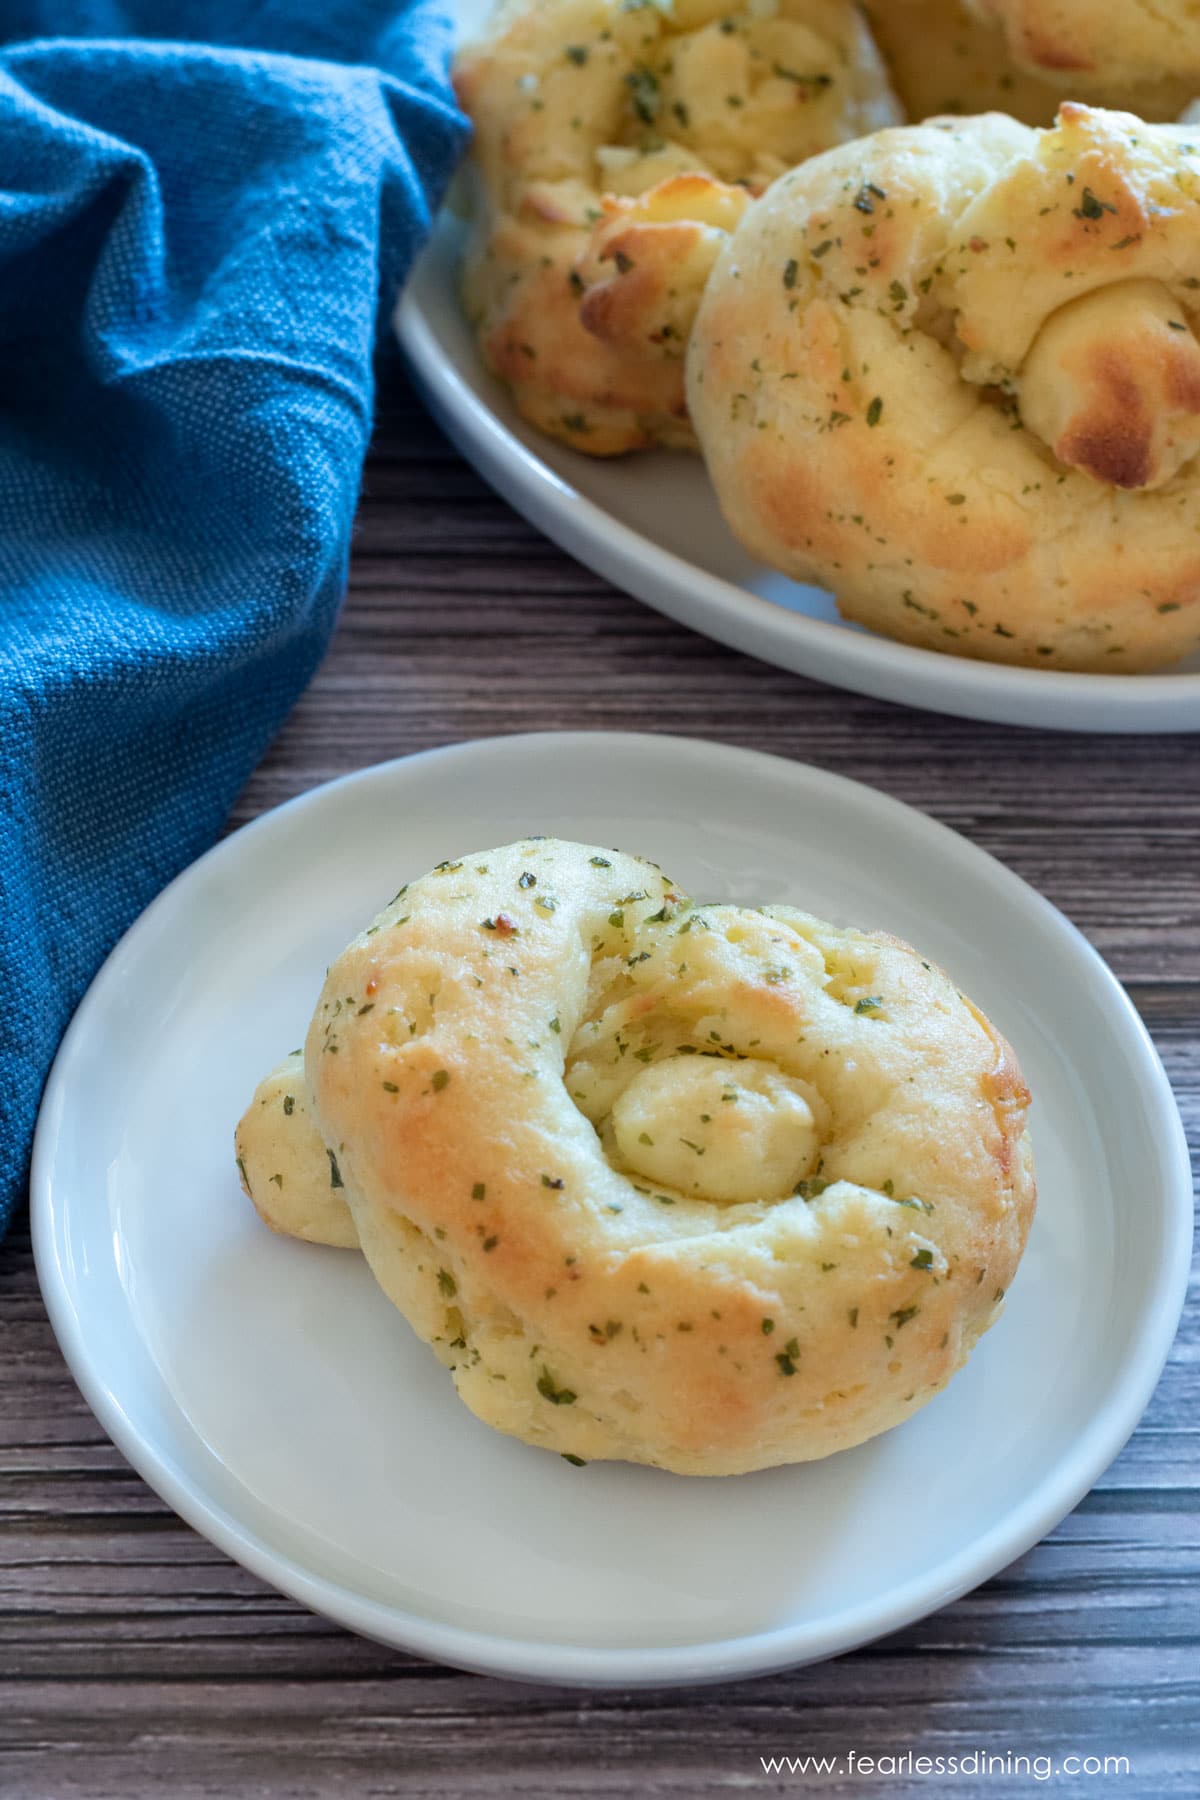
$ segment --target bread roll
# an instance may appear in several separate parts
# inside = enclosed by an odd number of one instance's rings
[[[237,1134],[244,1183],[271,1225],[314,1233],[316,1191],[331,1241],[345,1241],[349,1220],[382,1288],[447,1366],[464,1403],[493,1427],[574,1459],[620,1458],[690,1474],[725,1474],[822,1457],[902,1422],[943,1387],[999,1312],[1026,1241],[1035,1201],[1025,1086],[1011,1049],[945,973],[895,937],[829,925],[796,908],[695,904],[651,863],[610,850],[542,838],[449,861],[405,889],[331,966],[303,1054],[253,1098]],[[316,1135],[300,1138],[279,1094],[304,1091]],[[306,1142],[306,1171],[284,1159]]]
[[[510,0],[499,8],[483,38],[461,52],[454,75],[457,92],[475,127],[476,233],[466,266],[464,298],[488,366],[508,385],[522,414],[541,430],[593,455],[610,455],[660,444],[693,447],[684,391],[684,354],[694,312],[717,252],[751,196],[807,155],[901,117],[862,15],[849,0],[689,0],[630,6],[623,0]]]
[[[1200,643],[1200,344],[1200,141],[1188,126],[1147,125],[1133,116],[1069,104],[1055,129],[1038,132],[997,114],[888,131],[825,154],[780,181],[748,214],[719,259],[693,332],[689,393],[693,418],[727,519],[750,551],[789,574],[831,587],[847,617],[918,646],[1029,666],[1110,672],[1153,670]]]

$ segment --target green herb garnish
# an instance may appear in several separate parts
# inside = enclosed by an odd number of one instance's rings
[[[807,1202],[814,1200],[824,1193],[831,1183],[819,1177],[813,1177],[800,1180],[796,1185],[793,1193]]]
[[[630,92],[634,110],[641,122],[652,125],[657,118],[661,107],[661,92],[659,80],[651,69],[643,65],[628,74],[625,79],[626,85]]]
[[[539,1394],[553,1405],[567,1405],[574,1404],[577,1397],[573,1390],[558,1387],[553,1376],[544,1364],[536,1385]]]
[[[822,91],[832,85],[833,77],[825,73],[812,74],[794,71],[776,62],[772,66],[772,73],[778,78],[789,80],[803,86],[812,87]]]
[[[1075,216],[1090,220],[1099,220],[1105,212],[1116,215],[1117,211],[1116,207],[1099,199],[1089,187],[1084,186],[1080,207],[1073,209]]]

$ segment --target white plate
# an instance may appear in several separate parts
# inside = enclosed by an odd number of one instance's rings
[[[558,733],[486,741],[390,763],[316,790],[239,832],[194,865],[153,904],[108,960],[73,1021],[47,1089],[37,1139],[32,1198],[37,1266],[56,1334],[85,1396],[124,1454],[173,1508],[227,1552],[280,1588],[352,1628],[444,1661],[516,1677],[619,1686],[721,1679],[835,1654],[939,1607],[1024,1552],[1080,1499],[1132,1431],[1159,1374],[1180,1312],[1190,1249],[1190,1180],[1181,1126],[1160,1062],[1122,991],[1075,929],[1016,877],[944,827],[869,789],[803,765],[681,738]],[[1037,1097],[1034,1128],[1042,1196],[1031,1244],[1003,1317],[947,1391],[900,1429],[824,1463],[719,1481],[691,1480],[620,1464],[580,1468],[490,1432],[457,1402],[449,1378],[378,1291],[360,1257],[273,1238],[238,1191],[231,1130],[259,1075],[302,1036],[328,961],[401,882],[444,858],[538,830],[646,851],[701,897],[797,901],[831,917],[893,929],[944,961],[1015,1043]]]
[[[457,296],[462,226],[443,216],[396,312],[397,333],[425,402],[456,446],[507,501],[578,560],[661,612],[740,650],[841,687],[937,711],[1010,724],[1110,732],[1167,732],[1200,729],[1200,653],[1158,675],[1116,676],[1019,669],[954,657],[896,643],[842,620],[829,593],[789,581],[748,558],[724,525],[699,458],[661,453],[608,462],[587,458],[544,437],[521,422],[505,391],[483,368]],[[487,8],[483,0],[455,0],[461,30],[473,27]]]

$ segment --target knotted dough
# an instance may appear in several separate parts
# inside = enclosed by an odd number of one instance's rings
[[[724,1474],[820,1457],[895,1425],[942,1388],[998,1313],[1024,1247],[1036,1197],[1026,1121],[1029,1097],[1009,1046],[942,971],[895,938],[831,926],[795,908],[695,904],[649,862],[613,851],[541,838],[447,862],[404,890],[332,965],[303,1048],[262,1083],[237,1130],[243,1185],[273,1228],[332,1243],[359,1242],[384,1290],[450,1369],[461,1399],[491,1426],[574,1458],[622,1458],[693,1474]]]
[[[683,355],[694,312],[718,250],[752,194],[809,154],[901,118],[863,17],[849,0],[666,0],[506,0],[481,39],[459,53],[455,89],[475,128],[476,230],[465,273],[465,301],[488,365],[508,385],[521,412],[540,429],[594,455],[694,442],[686,414]]]
[[[762,560],[832,588],[845,615],[913,644],[1011,663],[1108,672],[1154,669],[1200,643],[1200,132],[1070,103],[1054,130],[1036,131],[998,114],[889,131],[827,153],[784,178],[749,213],[721,255],[696,323],[689,360],[691,411],[721,503],[734,530]]]

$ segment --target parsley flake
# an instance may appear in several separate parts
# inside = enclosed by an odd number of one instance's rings
[[[543,1365],[536,1385],[538,1393],[549,1402],[557,1406],[574,1404],[577,1397],[575,1392],[566,1388],[559,1388],[553,1376],[547,1366]]]

